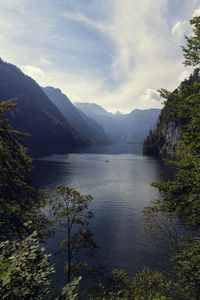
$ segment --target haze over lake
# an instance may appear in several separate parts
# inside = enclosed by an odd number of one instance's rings
[[[115,269],[124,269],[129,272],[134,272],[145,266],[148,266],[153,268],[164,269],[165,260],[163,256],[163,250],[153,250],[148,239],[144,232],[144,220],[142,211],[144,207],[150,205],[151,202],[160,196],[158,191],[151,186],[151,182],[170,177],[170,170],[165,166],[161,160],[155,158],[142,155],[142,145],[111,145],[103,146],[82,148],[73,153],[59,155],[55,155],[41,158],[35,162],[34,181],[36,186],[50,190],[59,185],[66,185],[74,188],[78,190],[83,194],[90,194],[94,197],[90,207],[95,216],[91,223],[91,228],[95,238],[101,247],[100,249],[91,260],[91,262],[104,265],[108,271]],[[53,261],[56,265],[57,274],[56,275],[57,279],[63,280],[63,273],[65,253],[59,246],[65,236],[61,229],[56,228],[56,237],[50,238],[45,246],[49,252],[54,254]]]

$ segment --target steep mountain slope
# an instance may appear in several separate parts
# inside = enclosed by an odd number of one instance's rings
[[[169,92],[163,89],[161,92],[162,96],[166,99],[164,108],[162,109],[156,129],[148,135],[144,143],[143,148],[143,152],[146,154],[150,154],[164,156],[170,153],[174,153],[178,149],[178,145],[184,134],[184,140],[187,134],[188,141],[195,135],[199,135],[198,126],[195,122],[199,117],[194,118],[195,115],[199,116],[200,98],[200,82],[199,69],[195,69],[193,74],[191,74],[189,80],[184,80],[176,90],[172,92]]]
[[[15,98],[16,105],[19,111],[12,117],[9,117],[14,128],[24,132],[28,132],[32,136],[25,138],[25,144],[29,147],[32,154],[35,155],[60,152],[65,152],[68,146],[76,146],[90,144],[89,140],[83,137],[68,123],[55,106],[48,98],[37,83],[31,78],[25,75],[20,69],[15,66],[0,60],[0,101],[6,100],[11,98]]]
[[[120,142],[120,138],[123,133],[125,128],[126,128],[126,115],[118,114],[115,115],[106,111],[105,109],[98,105],[94,103],[74,103],[74,105],[89,117],[95,120],[102,126],[104,130],[111,140],[115,143],[119,143]]]
[[[133,111],[129,114],[122,114],[118,113],[114,114],[108,112],[100,106],[93,103],[75,103],[74,105],[84,112],[88,116],[96,120],[104,129],[107,134],[113,142],[118,143],[143,143],[144,139],[148,134],[150,130],[155,128],[158,117],[160,110],[158,109],[136,110]]]
[[[149,133],[150,129],[154,130],[155,129],[159,114],[160,114],[160,109],[152,109],[138,110],[138,109],[133,111],[128,115],[127,122],[128,125],[123,134],[121,138],[121,142],[128,143],[143,143],[145,138]]]
[[[61,92],[61,90],[53,88],[48,86],[49,87],[44,87],[43,90],[48,97],[52,102],[58,109],[65,119],[71,123],[75,129],[81,133],[84,136],[88,138],[92,141],[93,144],[107,144],[112,142],[109,139],[106,135],[103,129],[97,122],[93,120],[88,117],[74,106],[70,101],[68,97]]]

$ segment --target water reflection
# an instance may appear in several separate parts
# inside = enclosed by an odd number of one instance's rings
[[[167,179],[172,175],[168,168],[160,160],[150,157],[146,157],[141,154],[141,145],[119,145],[116,147],[109,145],[110,146],[94,147],[84,148],[85,152],[70,153],[61,155],[55,155],[48,157],[44,157],[35,161],[34,182],[37,187],[52,189],[57,185],[67,185],[75,188],[84,194],[90,194],[94,197],[90,208],[94,212],[95,217],[91,223],[91,228],[101,248],[94,258],[95,262],[105,265],[110,270],[115,268],[124,269],[129,272],[133,272],[145,266],[162,269],[164,262],[162,250],[154,251],[149,248],[149,241],[147,240],[143,230],[143,215],[142,211],[144,207],[150,205],[152,200],[160,197],[158,191],[150,185],[152,181],[156,181],[162,179]],[[65,253],[58,248],[65,235],[58,228],[55,237],[49,239],[46,246],[51,253],[60,253],[54,256],[57,272],[57,278],[62,281],[63,275],[63,261],[65,258]]]

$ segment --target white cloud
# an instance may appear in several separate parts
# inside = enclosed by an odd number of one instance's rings
[[[113,15],[112,24],[109,29],[110,38],[112,39],[116,47],[116,55],[113,61],[112,67],[113,75],[116,80],[121,80],[128,79],[135,69],[139,64],[148,63],[158,58],[158,55],[162,56],[166,52],[163,46],[164,38],[160,31],[161,30],[166,30],[165,20],[161,18],[161,9],[166,6],[167,1],[154,1],[150,0],[146,1],[136,1],[126,0],[124,1],[116,0],[113,5]]]
[[[42,64],[46,65],[50,65],[53,63],[51,61],[43,57],[41,57],[40,60],[42,63]]]
[[[44,73],[40,68],[34,66],[28,65],[26,66],[24,66],[23,69],[24,73],[28,75],[36,80],[40,80],[41,78],[45,78]]]
[[[127,112],[136,108],[142,109],[143,108],[160,108],[161,104],[158,100],[158,95],[150,93],[150,91],[159,89],[163,87],[169,90],[176,88],[179,83],[177,80],[177,75],[183,72],[184,68],[180,62],[163,61],[159,60],[160,64],[158,63],[147,64],[145,63],[142,65],[139,64],[128,80],[118,86],[118,87],[114,92],[110,92],[104,93],[98,97],[97,96],[98,103],[111,110],[113,103],[122,111]]]
[[[177,56],[170,55],[180,49],[170,41],[170,29],[165,18],[163,16],[163,12],[167,7],[167,1],[153,0],[142,1],[130,0],[117,0],[113,1],[109,0],[107,2],[110,8],[110,17],[107,21],[90,19],[79,13],[63,13],[66,18],[93,28],[100,31],[111,41],[114,46],[115,52],[113,56],[112,64],[109,67],[111,71],[112,78],[117,84],[115,89],[105,90],[104,79],[98,80],[92,77],[85,78],[85,80],[78,78],[77,90],[73,90],[74,85],[71,81],[70,85],[68,95],[76,95],[80,101],[96,102],[111,111],[113,110],[113,106],[125,112],[132,110],[134,108],[139,108],[162,107],[156,89],[163,87],[169,89],[173,89],[178,85],[177,75],[183,72],[184,68],[180,60],[177,61]],[[176,23],[172,31],[173,35],[177,35],[181,36],[188,27],[188,21],[186,21]],[[94,87],[91,91],[90,85]],[[64,90],[69,88],[65,87]]]
[[[187,21],[178,21],[172,28],[172,34],[179,38],[182,38],[183,37],[185,32],[188,31],[189,27],[190,29],[189,22]]]
[[[91,26],[99,30],[110,39],[115,47],[115,54],[113,57],[112,65],[110,66],[112,73],[112,79],[117,82],[117,88],[113,91],[104,91],[103,82],[96,94],[95,100],[112,111],[113,103],[122,110],[129,110],[135,107],[143,107],[160,106],[160,101],[158,103],[155,92],[153,99],[151,91],[163,85],[168,85],[169,81],[174,82],[170,71],[174,71],[177,65],[170,61],[167,57],[167,50],[169,47],[166,36],[168,34],[166,21],[162,16],[162,10],[167,6],[167,1],[149,0],[144,2],[140,1],[124,0],[122,4],[121,0],[114,1],[109,0],[111,15],[109,21],[102,23],[91,20],[79,14],[65,14],[66,17],[78,22],[81,22],[88,26]]]
[[[180,40],[185,34],[187,35],[191,33],[191,27],[189,21],[183,20],[185,21],[177,21],[173,27],[172,28],[172,34],[177,38]],[[197,16],[200,16],[200,7],[198,7],[198,8],[194,10],[192,17],[193,18]],[[189,19],[191,19],[191,16],[189,16]]]
[[[77,22],[84,23],[86,25],[91,26],[97,29],[102,31],[106,30],[106,26],[103,23],[99,22],[96,21],[88,18],[82,14],[80,13],[74,13],[65,12],[61,13],[61,15],[62,16],[66,18]]]
[[[79,96],[72,94],[67,93],[69,94],[67,95],[72,102],[80,102],[81,98]]]
[[[146,108],[146,109],[154,107],[155,108],[161,108],[162,106],[159,92],[155,91],[157,90],[150,89],[146,89],[143,95],[141,95],[138,102],[139,102],[138,108]]]
[[[83,76],[78,74],[74,75],[68,72],[50,71],[45,71],[45,77],[41,78],[38,80],[41,86],[51,86],[56,87],[61,89],[63,93],[67,95],[72,102],[77,102],[75,101],[82,102],[95,102],[96,96],[100,97],[100,92],[104,82],[99,79],[94,78],[86,76],[84,78]],[[33,78],[36,79],[36,77]]]
[[[54,0],[49,2],[48,10],[42,3],[39,10],[37,4],[40,0],[32,1],[31,12],[28,1],[17,0],[18,5],[25,3],[18,10],[12,9],[12,0],[1,0],[0,5],[0,55],[8,61],[22,67],[24,71],[44,86],[49,85],[60,88],[65,93],[74,101],[95,102],[112,111],[114,106],[117,110],[127,112],[136,108],[142,108],[159,107],[161,104],[155,91],[161,87],[172,90],[180,83],[180,74],[186,74],[182,62],[182,54],[179,46],[184,33],[188,34],[189,22],[180,20],[190,20],[190,16],[197,6],[197,0],[190,3],[190,12],[188,12],[188,2],[184,1],[181,15],[179,10],[180,21],[175,20],[175,11],[173,17],[167,17],[169,0],[147,0],[143,1],[133,0],[93,0],[91,5],[94,5],[95,13],[89,13],[90,4],[83,9],[78,3],[71,12],[66,0],[66,5],[54,4]],[[99,56],[96,52],[98,48],[106,49]],[[83,49],[84,37],[87,39]],[[98,68],[104,71],[98,73]],[[105,7],[105,14],[101,12]],[[171,29],[173,20],[175,24]],[[88,63],[87,58],[92,58]],[[76,31],[79,27],[81,32]],[[100,9],[101,14],[97,15]]]
[[[151,89],[147,89],[146,88],[145,93],[144,95],[147,100],[153,100],[157,102],[160,102],[160,95],[158,91],[156,90]]]
[[[184,80],[189,78],[190,74],[191,73],[187,71],[183,71],[179,77],[178,78],[179,83],[180,82],[184,81]]]
[[[200,16],[200,6],[199,8],[195,9],[194,14],[193,12],[193,17],[197,17]]]

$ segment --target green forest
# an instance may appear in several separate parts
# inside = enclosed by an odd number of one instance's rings
[[[89,207],[93,196],[80,194],[77,190],[63,186],[57,186],[52,193],[34,188],[31,181],[32,160],[22,142],[28,134],[15,130],[8,121],[9,114],[18,114],[13,99],[1,102],[0,107],[0,237],[0,299],[106,299],[131,299],[164,300],[177,299],[196,300],[200,299],[200,234],[199,230],[200,220],[200,120],[200,80],[199,71],[197,67],[188,80],[183,81],[175,91],[171,92],[161,88],[160,93],[164,100],[164,107],[161,112],[156,129],[146,138],[143,149],[145,154],[164,156],[166,161],[174,170],[174,178],[170,180],[151,183],[161,192],[162,198],[155,200],[151,207],[144,207],[145,230],[156,244],[162,244],[163,238],[167,239],[169,251],[169,261],[168,268],[164,273],[146,268],[135,274],[129,274],[122,270],[113,270],[112,274],[105,278],[98,266],[92,266],[79,257],[92,256],[99,247],[89,227],[90,221],[94,216]],[[59,291],[55,290],[51,284],[54,267],[51,263],[51,254],[46,252],[39,244],[49,236],[51,225],[56,223],[66,229],[66,239],[59,245],[67,252],[67,261],[63,263],[66,276],[66,285]],[[200,62],[200,17],[195,17],[190,21],[193,33],[190,37],[186,37],[186,46],[182,47],[185,65],[198,66]],[[179,136],[170,152],[162,150],[167,142],[163,133],[163,127],[171,122],[179,129]],[[188,230],[185,234],[181,234],[176,227],[176,222],[177,216]],[[44,212],[48,206],[48,215]],[[84,287],[87,281],[87,292]]]

